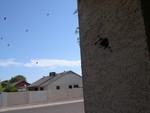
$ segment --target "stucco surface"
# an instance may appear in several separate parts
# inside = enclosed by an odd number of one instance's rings
[[[13,105],[17,105],[26,104],[28,102],[27,97],[27,92],[19,92],[15,93],[7,93],[7,104],[8,106]]]
[[[47,102],[48,100],[48,93],[47,92],[49,91],[32,91],[28,92],[29,94],[28,98],[30,99],[28,99],[29,103],[34,103],[43,102]]]
[[[49,84],[48,89],[51,90],[57,90],[56,87],[56,86],[60,86],[60,89],[68,89],[69,88],[69,84],[70,86],[71,84],[74,89],[74,85],[78,85],[79,87],[83,87],[82,84],[82,80],[81,76],[79,76],[75,74],[69,73],[71,74],[66,74],[66,75],[60,78],[53,82],[54,83]]]
[[[2,95],[0,95],[0,106],[2,106]]]
[[[141,7],[140,0],[78,0],[79,18],[80,40],[81,51],[82,67],[83,80],[85,109],[85,113],[150,113],[149,104],[149,90],[150,62],[147,44],[147,38],[145,32],[144,22]]]
[[[4,93],[0,94],[0,107],[11,106],[16,105],[20,105],[36,103],[47,102],[63,101],[73,100],[82,99],[83,97],[83,88],[76,88],[72,89],[68,89],[54,90],[40,91],[36,91],[20,92],[8,93]]]

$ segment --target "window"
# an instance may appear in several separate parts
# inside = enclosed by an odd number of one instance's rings
[[[59,90],[60,88],[60,86],[56,86],[56,89]]]
[[[69,85],[69,89],[72,89],[72,85]]]
[[[40,90],[44,90],[44,88],[42,87],[40,87]]]
[[[38,91],[38,88],[34,88],[35,91]]]
[[[79,88],[79,86],[78,85],[74,85],[74,88]]]

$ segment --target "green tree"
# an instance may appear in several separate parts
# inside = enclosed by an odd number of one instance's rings
[[[5,88],[10,84],[8,80],[3,81],[1,82],[2,88]]]
[[[8,81],[11,83],[13,83],[18,82],[23,80],[26,81],[26,78],[22,75],[18,75],[14,77],[13,77]]]
[[[2,82],[1,84],[0,82],[0,92],[3,92]]]
[[[26,81],[26,78],[22,75],[18,75],[14,77],[13,77],[9,80],[2,81],[1,83],[2,89],[6,92],[10,92],[14,91],[12,92],[16,91],[16,89],[10,85],[16,82],[23,81],[23,80]]]
[[[3,90],[5,91],[3,92],[17,92],[17,88],[14,86],[9,86]]]

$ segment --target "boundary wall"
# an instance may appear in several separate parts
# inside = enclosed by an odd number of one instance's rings
[[[0,107],[16,105],[20,105],[36,103],[46,102],[63,101],[71,100],[82,99],[83,97],[83,89],[81,88],[78,88],[74,89],[69,89],[57,90],[35,91],[20,92],[8,93],[0,93]]]

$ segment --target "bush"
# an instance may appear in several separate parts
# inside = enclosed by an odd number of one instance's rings
[[[1,83],[0,84],[0,92],[3,92],[3,89]]]
[[[9,86],[3,90],[5,91],[3,92],[17,92],[17,88],[14,86]]]

